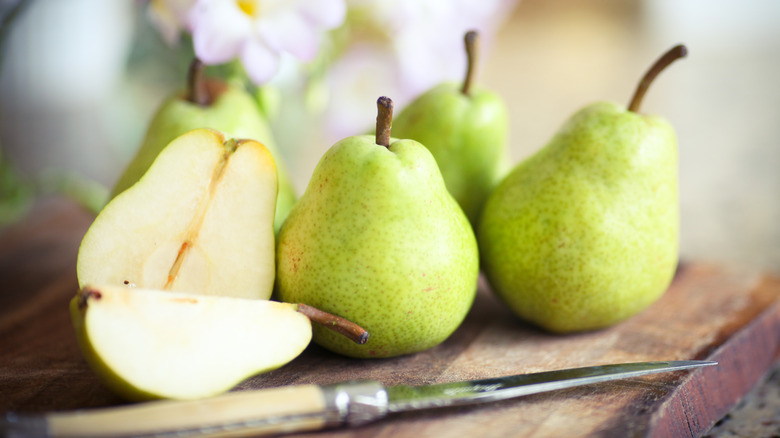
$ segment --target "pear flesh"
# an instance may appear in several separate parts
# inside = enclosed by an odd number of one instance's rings
[[[434,159],[425,147],[413,140],[393,140],[389,147],[378,145],[374,136],[354,136],[336,143],[320,160],[306,189],[278,234],[276,298],[288,302],[301,302],[354,321],[370,332],[371,336],[364,345],[359,345],[318,326],[314,327],[314,342],[332,351],[353,357],[370,358],[398,356],[428,349],[444,341],[460,324],[469,310],[475,296],[479,264],[475,237],[467,218],[446,189]]]
[[[483,266],[492,289],[521,317],[553,332],[567,332],[596,329],[612,325],[641,311],[662,295],[673,277],[678,259],[679,214],[677,184],[677,149],[674,131],[662,117],[639,115],[618,104],[602,102],[585,107],[568,120],[547,146],[517,166],[495,190],[486,203],[478,233]]]
[[[99,214],[84,237],[78,253],[77,272],[80,287],[89,284],[129,285],[141,288],[169,290],[203,294],[265,299],[270,298],[274,280],[274,208],[277,190],[276,166],[270,153],[260,142],[228,139],[220,132],[204,129],[192,131],[175,139],[162,151],[144,176],[134,185],[109,202]]]
[[[275,231],[278,229],[296,200],[296,195],[290,178],[281,160],[281,156],[276,147],[270,127],[251,96],[241,85],[231,83],[225,84],[209,80],[206,84],[216,98],[210,104],[203,106],[188,101],[182,93],[175,93],[166,100],[157,111],[149,125],[144,139],[136,154],[117,181],[111,193],[112,198],[130,187],[141,178],[154,161],[158,154],[174,139],[192,130],[206,128],[217,130],[235,138],[251,139],[263,143],[270,151],[277,165],[279,187],[275,215]]]
[[[110,389],[125,399],[134,401],[159,398],[194,399],[212,396],[226,391],[250,376],[280,367],[295,358],[306,348],[311,338],[311,323],[307,317],[297,312],[295,305],[270,301],[206,296],[108,285],[104,286],[85,286],[71,302],[71,313],[79,344],[89,364]]]

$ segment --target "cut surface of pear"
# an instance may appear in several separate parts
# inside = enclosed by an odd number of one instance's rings
[[[146,172],[162,149],[175,138],[194,129],[207,128],[217,130],[235,138],[251,139],[263,143],[270,151],[277,165],[279,187],[275,217],[275,230],[279,228],[296,199],[295,191],[275,143],[271,129],[252,96],[238,83],[222,83],[215,80],[207,80],[204,84],[214,100],[205,106],[188,101],[185,92],[178,92],[170,96],[158,109],[151,121],[142,144],[117,181],[111,193],[112,198],[132,186]]]
[[[270,152],[260,142],[229,139],[217,131],[202,129],[192,131],[177,138],[162,151],[144,176],[134,185],[109,202],[99,214],[84,237],[78,253],[77,272],[80,286],[87,284],[132,285],[142,288],[170,290],[204,294],[266,299],[270,297],[274,280],[274,210],[277,188],[275,164]]]
[[[223,393],[250,376],[277,368],[297,357],[311,340],[311,324],[308,318],[297,311],[296,305],[271,301],[209,296],[107,285],[84,287],[71,302],[71,314],[79,344],[89,364],[111,390],[130,401],[159,398],[194,399]]]

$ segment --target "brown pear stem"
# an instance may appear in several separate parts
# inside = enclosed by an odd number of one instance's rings
[[[390,147],[391,130],[393,114],[393,103],[391,99],[385,96],[381,96],[377,101],[376,135],[376,144],[387,147]]]
[[[369,337],[369,333],[364,329],[358,325],[346,319],[307,305],[299,302],[297,311],[309,318],[313,322],[319,324],[344,336],[356,343],[362,345],[366,343]]]
[[[202,106],[207,106],[210,102],[210,98],[205,79],[205,66],[199,59],[195,58],[191,63],[189,68],[188,77],[187,100],[195,104]]]
[[[79,293],[78,304],[79,309],[83,310],[87,307],[89,299],[98,299],[102,298],[102,294],[97,290],[90,288],[85,288]]]
[[[634,112],[638,112],[639,108],[648,88],[661,71],[665,69],[676,60],[687,56],[687,48],[683,45],[677,45],[666,52],[655,62],[645,74],[638,86],[628,106],[628,110]]]
[[[465,96],[470,96],[470,88],[476,74],[476,70],[478,50],[478,45],[479,35],[477,31],[471,30],[466,33],[464,37],[464,41],[467,58],[467,69],[461,91]]]

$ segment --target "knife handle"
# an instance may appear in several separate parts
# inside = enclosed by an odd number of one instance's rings
[[[47,414],[40,416],[22,416],[8,415],[2,429],[8,438],[34,437],[81,438],[100,437],[104,438],[135,437],[185,437],[254,436],[316,430],[347,423],[357,424],[378,418],[386,414],[387,398],[385,390],[379,382],[355,382],[329,386],[303,385],[261,390],[237,391],[213,398],[187,401],[164,400],[116,407]]]

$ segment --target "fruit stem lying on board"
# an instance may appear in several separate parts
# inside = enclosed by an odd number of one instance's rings
[[[369,337],[369,333],[364,329],[355,323],[338,316],[334,315],[310,306],[300,303],[298,305],[298,311],[309,318],[313,322],[319,324],[344,336],[356,343],[362,345],[366,343]]]

